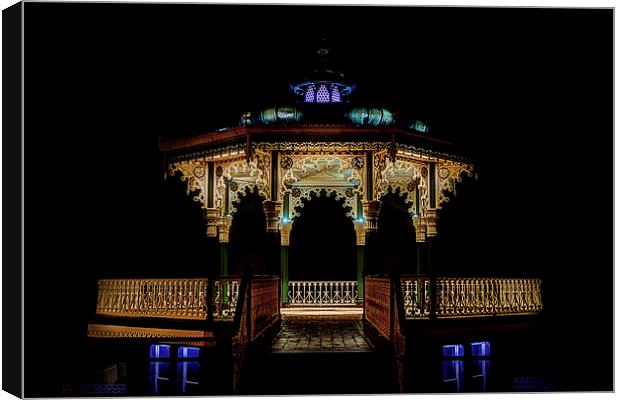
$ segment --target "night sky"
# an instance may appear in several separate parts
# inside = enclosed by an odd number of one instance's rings
[[[287,85],[309,70],[322,37],[326,34],[335,64],[357,88],[353,98],[355,104],[380,106],[430,122],[430,135],[460,143],[477,162],[478,181],[465,183],[456,201],[447,206],[440,227],[445,270],[543,277],[545,284],[545,304],[549,326],[558,331],[558,344],[581,349],[557,355],[573,367],[566,370],[589,387],[607,387],[611,375],[612,325],[612,183],[613,17],[612,10],[358,7],[72,4],[26,3],[25,116],[26,388],[38,381],[51,386],[74,379],[78,366],[68,360],[78,356],[81,342],[96,301],[96,278],[110,276],[200,275],[207,260],[201,249],[199,210],[184,195],[182,186],[163,182],[163,167],[157,139],[189,136],[236,125],[243,111],[294,103]],[[57,368],[36,360],[61,357]]]

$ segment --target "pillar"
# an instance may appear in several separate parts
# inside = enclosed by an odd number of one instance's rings
[[[205,252],[206,256],[209,261],[207,265],[207,275],[211,278],[218,273],[219,260],[218,231],[218,226],[220,218],[220,210],[217,208],[213,208],[203,207],[202,210],[206,227],[205,244]]]
[[[289,280],[288,265],[288,256],[289,246],[290,232],[292,228],[292,222],[287,220],[288,221],[280,223],[280,264],[281,286],[281,304],[288,303],[288,284]]]
[[[220,275],[228,275],[228,251],[229,233],[232,220],[232,216],[226,216],[219,219],[218,224],[218,235],[220,246]]]
[[[434,208],[430,208],[426,210],[425,218],[427,227],[427,240],[426,257],[427,273],[432,274],[436,271],[433,265],[433,243],[434,239],[437,235],[437,231],[438,209]]]
[[[413,217],[413,222],[415,230],[416,238],[416,274],[427,274],[426,251],[427,227],[426,219],[423,217],[417,215]]]
[[[364,295],[364,276],[366,268],[366,262],[365,258],[366,248],[366,230],[364,222],[360,221],[355,221],[354,226],[356,234],[357,256],[357,277],[358,297],[358,301],[362,302]]]
[[[377,200],[368,200],[363,202],[364,216],[366,236],[365,241],[366,252],[365,256],[366,266],[366,274],[376,274],[380,272],[380,267],[378,261],[378,222],[381,204],[381,201]]]
[[[280,269],[280,251],[279,228],[280,214],[282,207],[282,202],[277,200],[263,200],[263,208],[266,220],[267,243],[266,254],[266,270],[262,273],[277,275]]]
[[[217,208],[207,208],[203,207],[202,209],[204,218],[206,223],[206,238],[216,238],[218,235],[218,226],[220,218],[220,210]]]

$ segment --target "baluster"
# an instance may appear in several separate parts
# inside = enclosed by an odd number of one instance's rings
[[[508,280],[508,281],[510,297],[510,311],[513,312],[517,309],[516,302],[516,292],[515,283],[513,279]]]
[[[474,302],[472,298],[472,294],[474,294],[473,282],[469,277],[464,280],[464,288],[465,286],[464,295],[465,300],[464,305],[465,314],[473,314],[475,310],[475,306]]]
[[[437,279],[436,282],[438,293],[437,292],[438,300],[439,300],[437,305],[436,303],[436,313],[439,317],[445,313],[446,292],[446,288],[445,281],[442,279]]]
[[[486,315],[487,314],[491,313],[492,309],[493,296],[492,287],[492,280],[488,278],[484,278],[481,283],[483,288],[484,294],[484,298],[483,311]]]

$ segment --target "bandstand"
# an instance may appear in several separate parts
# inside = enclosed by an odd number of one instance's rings
[[[193,137],[161,141],[160,147],[165,156],[167,179],[179,179],[187,183],[187,192],[202,208],[205,227],[205,266],[196,269],[196,279],[100,279],[96,318],[87,330],[90,338],[145,339],[180,345],[229,348],[237,361],[242,359],[247,346],[269,337],[281,321],[281,307],[312,306],[363,306],[363,322],[373,343],[389,343],[400,357],[421,327],[452,320],[494,320],[508,316],[531,316],[542,311],[541,282],[537,279],[513,279],[506,277],[454,277],[437,275],[432,264],[433,239],[439,234],[438,223],[443,206],[455,195],[458,181],[476,178],[474,164],[459,146],[433,137],[428,123],[420,119],[405,120],[395,111],[377,105],[355,104],[355,86],[327,64],[328,49],[319,49],[319,67],[291,86],[291,102],[243,112],[237,125]],[[385,258],[385,242],[381,240],[382,210],[388,207],[386,199],[400,203],[401,225],[410,229],[395,234],[409,237],[411,245],[396,262]],[[249,256],[235,239],[244,235],[240,208],[249,201],[264,221],[264,234]],[[350,266],[339,270],[339,265],[320,265],[330,258],[322,246],[296,251],[295,246],[303,247],[302,218],[308,217],[318,244],[322,237],[340,241],[345,249],[338,263]],[[314,203],[329,203],[334,215],[306,214]]]

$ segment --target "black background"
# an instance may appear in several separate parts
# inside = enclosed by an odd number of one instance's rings
[[[62,383],[80,382],[80,344],[85,340],[87,320],[94,310],[97,277],[181,274],[198,275],[209,261],[201,251],[199,212],[182,191],[165,186],[158,137],[182,137],[236,124],[244,110],[290,103],[288,84],[306,71],[322,36],[326,33],[341,71],[358,86],[354,97],[359,104],[378,105],[430,121],[431,135],[463,144],[477,161],[478,182],[465,184],[457,200],[446,207],[440,228],[442,247],[452,249],[442,260],[445,271],[540,276],[544,279],[546,320],[558,339],[557,364],[573,389],[612,389],[612,188],[613,12],[608,10],[379,7],[341,7],[96,4],[25,4],[25,333],[26,393],[55,394]]]

